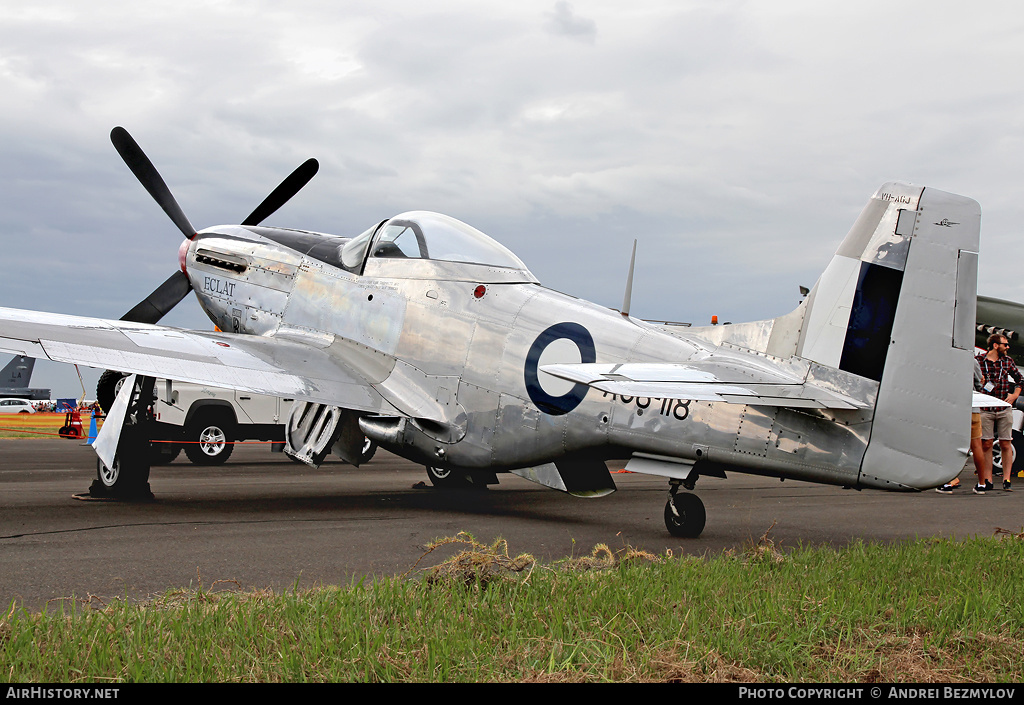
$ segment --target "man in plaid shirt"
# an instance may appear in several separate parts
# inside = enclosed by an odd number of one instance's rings
[[[1006,337],[1000,334],[994,334],[988,338],[989,351],[977,358],[986,382],[982,391],[987,394],[1007,401],[1011,407],[997,408],[984,406],[981,410],[983,447],[987,477],[983,478],[979,475],[979,483],[973,491],[977,494],[984,494],[991,477],[992,469],[992,449],[995,439],[999,440],[1002,456],[1003,482],[1003,490],[1011,492],[1012,446],[1012,407],[1021,391],[1021,377],[1017,367],[1008,354],[1009,345]]]

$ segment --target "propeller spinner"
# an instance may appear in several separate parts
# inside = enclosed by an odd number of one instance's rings
[[[188,241],[195,237],[196,231],[180,207],[155,167],[138,144],[123,127],[117,126],[111,132],[111,141],[117,152],[143,186],[171,219]],[[120,318],[124,321],[155,324],[191,291],[191,284],[184,271],[177,271],[142,301]],[[314,177],[319,167],[317,160],[309,159],[287,176],[241,224],[249,226],[257,225],[285,204]]]

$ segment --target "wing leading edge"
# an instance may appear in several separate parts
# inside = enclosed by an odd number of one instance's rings
[[[429,409],[397,409],[374,385],[387,389],[386,381],[397,365],[394,358],[335,336],[307,335],[298,330],[291,336],[264,337],[184,330],[145,324],[0,308],[0,350],[63,362],[296,399],[384,415],[432,417]]]

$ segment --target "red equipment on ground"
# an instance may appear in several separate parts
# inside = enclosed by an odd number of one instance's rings
[[[79,410],[75,408],[65,413],[65,424],[59,429],[58,434],[61,438],[70,439],[79,439],[84,437],[84,431]]]

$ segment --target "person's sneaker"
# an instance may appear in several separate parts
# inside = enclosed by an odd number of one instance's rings
[[[1004,480],[1002,487],[1003,491],[1012,491],[1011,482],[1008,480]]]
[[[974,488],[972,493],[979,495],[984,495],[986,491],[985,485],[978,484]]]
[[[944,494],[952,494],[954,486],[948,483],[942,486],[935,489],[936,492]]]
[[[985,487],[983,488],[987,491],[993,490],[994,488],[993,482],[990,480],[985,482]]]

